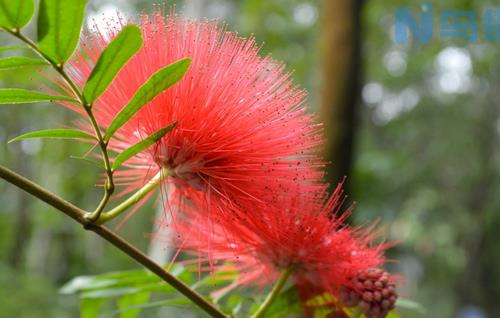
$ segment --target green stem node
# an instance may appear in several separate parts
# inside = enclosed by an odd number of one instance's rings
[[[136,204],[147,195],[157,187],[160,183],[162,179],[168,176],[168,168],[162,168],[151,180],[140,189],[127,199],[111,210],[107,212],[102,212],[99,217],[96,221],[97,224],[103,224],[111,220],[120,215],[128,209]],[[92,214],[89,214],[89,217],[92,217]]]

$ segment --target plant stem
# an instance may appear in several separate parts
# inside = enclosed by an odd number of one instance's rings
[[[167,271],[161,266],[156,263],[139,250],[105,227],[88,221],[85,217],[85,211],[84,211],[28,179],[20,175],[1,165],[0,166],[0,177],[60,211],[84,226],[85,229],[92,231],[104,239],[109,242],[133,259],[154,273],[181,293],[189,299],[200,308],[212,317],[219,318],[228,318],[225,314],[199,294]]]
[[[95,223],[99,224],[103,224],[112,219],[118,216],[132,206],[136,204],[148,194],[155,189],[164,177],[168,176],[168,168],[163,168],[146,184],[140,189],[127,199],[111,210],[107,212],[103,212]]]
[[[47,55],[42,52],[34,42],[22,34],[21,34],[19,30],[11,30],[3,28],[2,29],[20,40],[30,47],[33,51],[50,64],[53,69],[60,74],[60,75],[69,87],[85,111],[93,128],[100,147],[106,173],[106,180],[103,197],[94,212],[85,216],[91,221],[96,221],[106,206],[113,193],[115,188],[113,178],[113,172],[108,153],[107,148],[108,143],[104,140],[102,132],[92,111],[92,104],[87,103],[82,93],[77,85],[70,78],[65,71],[63,65],[53,62]]]
[[[259,308],[251,317],[252,318],[258,318],[263,317],[263,316],[265,312],[272,304],[279,294],[293,270],[289,267],[281,272],[280,276],[271,291],[266,298]]]

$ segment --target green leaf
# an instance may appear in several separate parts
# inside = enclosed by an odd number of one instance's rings
[[[38,59],[20,56],[16,57],[10,57],[0,58],[0,69],[6,69],[22,67],[29,66],[33,66],[48,65],[48,63],[42,60]]]
[[[40,0],[38,23],[38,38],[39,48],[52,62],[63,65],[73,53],[78,43],[82,26],[86,3],[86,0]]]
[[[334,311],[335,313],[335,310],[328,307],[323,307],[316,309],[313,314],[313,318],[327,318],[332,316],[332,312],[333,314],[333,316],[336,317]],[[346,311],[345,313],[349,315],[348,317],[353,317],[351,316],[353,315]],[[366,318],[363,314],[356,318]]]
[[[47,130],[44,130],[27,133],[17,137],[13,138],[8,143],[25,139],[40,138],[63,139],[95,139],[95,137],[84,132],[76,130],[66,129],[51,129]]]
[[[135,318],[139,315],[142,310],[141,308],[129,308],[133,306],[141,305],[148,302],[150,298],[151,294],[150,292],[144,292],[140,293],[128,295],[125,295],[119,298],[117,302],[118,306],[121,311],[119,318]]]
[[[14,45],[12,46],[10,46],[0,47],[0,52],[3,52],[17,50],[29,50],[29,48],[24,46]]]
[[[93,291],[88,291],[81,293],[80,297],[83,298],[107,298],[120,296],[137,293],[141,291],[141,289],[133,287],[125,287],[121,288],[118,288],[100,289]]]
[[[243,304],[243,300],[242,296],[237,294],[232,294],[229,298],[224,306],[224,310],[229,313],[233,316],[235,316],[239,313],[242,308]]]
[[[338,300],[330,293],[326,292],[321,294],[320,294],[313,297],[307,300],[306,304],[307,306],[316,307],[323,307],[327,305],[327,304],[338,303]]]
[[[150,135],[141,141],[132,146],[125,150],[116,157],[114,161],[112,166],[112,170],[116,170],[118,168],[126,161],[140,152],[148,148],[162,138],[168,132],[175,127],[176,123],[173,123],[163,128]]]
[[[104,138],[108,141],[117,130],[121,127],[143,107],[166,89],[179,81],[185,74],[191,62],[191,59],[185,58],[169,65],[161,69],[152,75],[137,91],[129,102],[113,120],[106,132],[106,137]]]
[[[177,297],[179,292],[152,273],[141,270],[129,270],[127,271],[112,272],[93,276],[82,276],[76,277],[62,287],[59,291],[64,294],[71,294],[78,293],[81,300],[81,315],[88,318],[99,317],[112,317],[120,315],[123,318],[130,318],[135,317],[140,312],[146,309],[167,306],[188,306],[195,309],[190,301],[185,298],[177,298],[154,302],[149,302],[149,296],[160,292],[162,297]],[[182,265],[176,264],[168,271],[173,275],[188,283],[192,283],[195,279],[195,275]],[[111,313],[104,312],[104,309],[99,312],[102,304],[107,303],[117,298],[119,310]],[[189,274],[186,280],[184,274]]]
[[[292,313],[302,313],[303,309],[299,293],[297,289],[293,286],[281,292],[266,312],[266,317],[272,318],[276,318],[283,317]]]
[[[11,30],[15,29],[19,29],[26,25],[31,19],[34,13],[34,0],[0,0],[0,26]]]
[[[193,288],[198,288],[198,286],[204,286],[213,289],[214,286],[217,286],[218,288],[210,293],[211,298],[214,303],[218,303],[235,289],[239,286],[233,283],[237,281],[240,278],[238,270],[233,267],[229,262],[225,266],[219,269],[214,273],[206,277],[201,280],[199,280],[194,284],[190,286]]]
[[[80,302],[80,314],[81,318],[99,318],[99,313],[100,309],[104,303],[104,300],[100,299],[90,298],[86,298],[88,299],[81,299]]]
[[[65,294],[73,294],[78,293],[80,298],[85,299],[106,299],[141,293],[160,293],[164,295],[177,295],[177,290],[163,281],[157,276],[145,271],[139,270],[112,272],[94,276],[77,276],[60,288],[60,293]],[[182,265],[175,265],[170,271],[173,275],[182,279],[183,274],[188,273]]]
[[[80,298],[108,298],[135,294],[145,292],[155,292],[165,294],[176,294],[176,289],[162,281],[146,284],[138,284],[133,287],[130,287],[130,284],[128,285],[121,284],[113,287],[107,288],[102,288],[91,290],[84,291],[79,294]]]
[[[394,311],[390,311],[392,312],[389,312],[387,316],[384,318],[402,318],[402,316],[398,313]]]
[[[135,305],[121,308],[108,316],[119,314],[129,310],[140,309],[142,310],[147,309],[162,307],[183,307],[188,308],[195,311],[200,309],[194,305],[190,300],[185,297],[176,298],[159,301],[152,302],[140,304]]]
[[[89,287],[90,286],[94,286],[92,285],[95,281],[95,277],[91,276],[77,276],[69,281],[69,282],[63,285],[58,291],[62,294],[74,294]]]
[[[105,170],[105,168],[102,162],[98,162],[87,158],[85,157],[76,156],[70,155],[69,158],[71,159],[80,160],[92,165],[98,168]]]
[[[8,104],[29,103],[33,103],[58,100],[78,103],[78,101],[70,97],[65,96],[51,95],[43,93],[22,89],[12,88],[0,88],[0,104]]]
[[[109,45],[103,51],[90,75],[88,80],[84,88],[83,93],[86,100],[89,104],[95,101],[106,89],[116,76],[120,70],[135,53],[139,50],[142,45],[142,37],[140,29],[134,25],[129,25],[124,27]]]
[[[94,276],[77,276],[61,287],[60,292],[64,294],[73,294],[78,292],[122,287],[127,287],[139,285],[149,285],[153,283],[162,282],[161,279],[151,273],[141,270],[129,270],[127,271],[121,271],[106,273]],[[175,265],[171,271],[174,276],[180,275],[185,271],[181,270],[183,266]]]
[[[426,315],[426,310],[424,306],[417,302],[407,299],[402,298],[398,298],[396,302],[396,307],[404,309],[411,310],[417,312],[422,315]]]

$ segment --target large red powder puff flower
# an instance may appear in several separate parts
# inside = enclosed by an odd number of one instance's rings
[[[128,162],[128,170],[116,172],[116,180],[130,192],[141,187],[153,176],[161,171],[169,170],[163,184],[173,184],[178,194],[189,197],[196,202],[199,211],[226,211],[226,206],[247,207],[262,204],[275,194],[300,181],[313,186],[323,175],[317,169],[321,164],[314,154],[320,142],[320,128],[312,121],[312,115],[306,113],[305,92],[293,84],[289,73],[284,72],[284,66],[268,57],[260,57],[258,47],[253,39],[243,39],[219,26],[216,22],[187,20],[174,14],[164,17],[158,12],[151,16],[142,16],[140,23],[144,40],[143,47],[118,74],[107,91],[94,103],[93,110],[99,124],[105,129],[142,84],[155,72],[167,65],[186,57],[193,59],[191,66],[182,80],[155,98],[116,133],[109,145],[110,149],[119,152],[138,142],[146,136],[176,121],[176,127],[159,142]],[[84,84],[103,49],[127,22],[119,18],[104,29],[86,36],[81,43],[82,48],[67,66],[69,76],[80,85]]]
[[[225,262],[230,262],[237,268],[240,275],[235,285],[252,285],[263,286],[276,280],[283,271],[291,271],[290,276],[306,301],[316,295],[331,294],[340,298],[341,291],[348,287],[357,292],[357,286],[352,285],[352,280],[358,273],[382,266],[385,261],[383,253],[389,244],[373,242],[381,234],[374,230],[375,225],[365,228],[358,227],[354,228],[344,224],[345,218],[351,211],[351,206],[345,211],[341,211],[345,200],[340,184],[334,193],[328,200],[324,200],[326,194],[310,194],[303,192],[298,185],[295,191],[283,197],[260,213],[237,213],[245,216],[230,224],[215,225],[208,222],[193,211],[186,209],[186,222],[175,222],[176,247],[191,252],[210,264],[206,269],[216,270],[218,265]],[[212,235],[210,242],[206,242],[206,235]]]

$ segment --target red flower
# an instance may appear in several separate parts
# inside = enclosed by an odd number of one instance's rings
[[[243,217],[233,222],[220,225],[211,224],[187,208],[186,223],[179,222],[175,224],[177,239],[177,247],[192,251],[197,255],[207,255],[207,262],[217,265],[217,261],[231,261],[242,274],[237,284],[246,285],[259,285],[273,282],[282,270],[291,269],[293,281],[300,289],[304,299],[327,293],[339,296],[342,287],[350,284],[352,278],[361,271],[380,266],[384,263],[383,252],[388,245],[372,243],[378,235],[373,226],[366,229],[349,227],[343,223],[351,208],[341,213],[344,200],[343,192],[340,184],[334,194],[325,202],[323,192],[319,195],[301,191],[300,187],[268,205],[266,209],[256,214],[239,212]],[[209,243],[206,242],[206,235],[213,234]]]
[[[120,72],[106,92],[98,99],[93,107],[98,123],[105,129],[142,84],[157,70],[187,56],[193,61],[184,78],[154,99],[118,131],[108,148],[119,152],[138,142],[146,136],[174,122],[178,125],[158,143],[128,162],[129,170],[117,172],[116,181],[128,186],[127,191],[138,189],[162,168],[168,168],[168,175],[163,182],[174,184],[176,190],[195,201],[199,210],[209,214],[225,211],[227,206],[237,206],[245,208],[266,202],[269,198],[298,181],[313,185],[323,174],[315,169],[321,165],[313,154],[320,141],[319,127],[312,123],[312,115],[306,114],[305,91],[292,84],[289,73],[284,73],[284,65],[258,55],[259,48],[252,39],[243,39],[213,22],[190,21],[175,15],[164,17],[157,13],[150,17],[142,15],[141,24],[144,41],[143,47]],[[82,39],[82,49],[67,67],[71,78],[83,85],[102,50],[125,23],[120,20],[110,24],[107,29]]]

